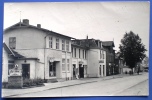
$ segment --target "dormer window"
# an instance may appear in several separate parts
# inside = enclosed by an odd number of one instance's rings
[[[12,49],[16,49],[16,37],[9,37],[9,47]]]

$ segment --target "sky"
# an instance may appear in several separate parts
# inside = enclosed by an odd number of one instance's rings
[[[57,32],[61,34],[73,37],[77,39],[84,39],[88,34],[88,38],[92,38],[101,40],[102,41],[114,41],[115,45],[115,46],[114,50],[119,51],[119,46],[120,42],[123,37],[123,35],[127,32],[133,31],[134,33],[139,35],[148,52],[146,52],[147,56],[149,56],[149,44],[150,24],[150,3],[148,2],[143,2],[140,1],[136,2],[64,2],[38,3],[5,3],[4,6],[4,29],[18,22],[23,19],[29,19],[29,23],[36,26],[37,24],[41,24],[41,27],[47,29]]]

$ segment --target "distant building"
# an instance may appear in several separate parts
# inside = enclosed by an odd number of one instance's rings
[[[106,51],[106,62],[107,72],[106,72],[108,76],[110,75],[114,75],[115,73],[115,50],[112,48],[115,47],[114,42],[112,41],[103,41],[102,43],[103,47]]]
[[[72,61],[73,66],[79,66],[77,67],[79,71],[80,77],[81,79],[81,75],[82,73],[82,77],[102,77],[106,76],[106,52],[103,48],[102,46],[102,42],[100,40],[90,39],[78,39],[80,40],[76,39],[78,40],[73,40],[72,43],[72,56],[73,54],[72,59],[73,63]],[[82,52],[82,57],[81,55]]]

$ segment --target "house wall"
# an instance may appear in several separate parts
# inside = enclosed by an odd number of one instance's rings
[[[45,43],[45,39],[44,38],[46,35],[46,33],[42,31],[34,29],[35,28],[29,28],[23,27],[25,28],[19,28],[13,29],[4,33],[4,41],[9,47],[9,37],[16,37],[16,49],[27,49],[31,48],[29,49],[40,48],[44,48],[45,44],[43,43]]]
[[[98,71],[99,66],[99,62],[98,55],[99,57],[98,50],[99,49],[92,49],[88,50],[88,77],[99,77],[99,72],[98,74],[99,69]]]
[[[106,51],[102,50],[101,51],[101,58],[100,55],[100,50],[98,50],[98,55],[99,53],[98,59],[103,61],[103,63],[99,63],[99,69],[100,71],[100,64],[101,66],[101,74],[100,76],[100,72],[99,70],[98,73],[98,77],[102,77],[106,76]],[[103,69],[103,67],[104,67],[104,68]]]
[[[2,62],[2,67],[3,65],[2,70],[2,82],[8,82],[8,61],[10,58],[9,59],[8,54],[4,48],[3,49]]]
[[[27,60],[25,61],[27,62],[23,62],[26,60],[16,60],[15,63],[16,64],[18,64],[18,67],[21,71],[22,69],[22,64],[30,64],[30,79],[34,79],[37,78],[36,73],[36,61],[34,60]]]
[[[71,72],[72,72],[72,77],[73,77],[73,64],[75,64],[77,69],[78,69],[78,72],[76,74],[77,77],[79,76],[79,62],[82,61],[83,63],[82,65],[84,65],[88,67],[87,56],[88,53],[87,53],[87,50],[84,49],[80,47],[72,46],[73,52],[71,53],[71,57],[72,57],[72,67],[71,67],[72,69],[71,69]],[[88,74],[87,72],[88,72],[88,68],[84,68],[84,77],[87,77],[88,75],[87,75]],[[76,48],[76,57],[75,57],[75,48]],[[80,56],[79,56],[79,50],[80,50]],[[83,56],[83,50],[84,50],[84,56]],[[85,52],[86,52],[86,53]],[[72,55],[73,55],[73,56]],[[86,57],[86,58],[85,57]]]
[[[36,69],[36,78],[44,79],[44,63],[38,62],[36,62],[36,67],[35,65]]]
[[[59,70],[55,73],[57,73],[57,78],[65,78],[65,74],[66,73],[62,72],[62,62],[61,64],[62,58],[62,54],[64,55],[62,52],[65,52],[66,50],[66,41],[65,44],[65,50],[63,51],[62,48],[62,40],[69,41],[69,51],[66,53],[68,54],[67,57],[68,58],[70,59],[71,53],[71,42],[70,38],[69,38],[62,36],[58,36],[54,33],[49,35],[45,32],[37,29],[25,27],[21,27],[19,28],[13,29],[4,33],[4,41],[9,47],[9,37],[16,37],[16,47],[15,51],[16,51],[20,54],[26,57],[27,58],[37,58],[39,59],[39,63],[36,63],[35,66],[38,66],[36,70],[37,70],[36,72],[41,74],[39,75],[38,73],[37,75],[42,78],[50,79],[48,70],[49,68],[49,57],[55,57],[55,61],[56,60],[59,62],[55,64],[57,65],[56,69]],[[53,48],[49,48],[49,38],[50,36],[53,37]],[[56,38],[59,38],[59,48],[57,51],[56,46]],[[67,74],[67,77],[71,77],[71,72],[70,70]],[[40,73],[41,72],[37,69],[43,69],[44,73],[45,74]],[[70,61],[70,68],[71,66],[71,59]],[[31,73],[32,76],[30,77],[33,77],[33,73]],[[44,69],[45,67],[45,71]]]
[[[45,56],[46,54],[45,59],[46,59],[45,62],[45,77],[46,79],[59,78],[66,78],[66,75],[70,80],[71,76],[71,54],[70,52],[65,53],[67,52],[63,52],[60,50],[46,49],[45,53],[46,52]],[[54,61],[56,61],[56,70],[57,76],[55,77],[49,77],[49,64],[50,58],[54,58]],[[66,72],[67,71],[62,71],[62,58],[67,59],[69,59],[70,61],[70,70]]]

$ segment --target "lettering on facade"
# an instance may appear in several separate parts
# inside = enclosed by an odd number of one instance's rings
[[[99,63],[104,63],[104,60],[99,60]]]
[[[79,64],[83,64],[83,61],[79,61]]]

